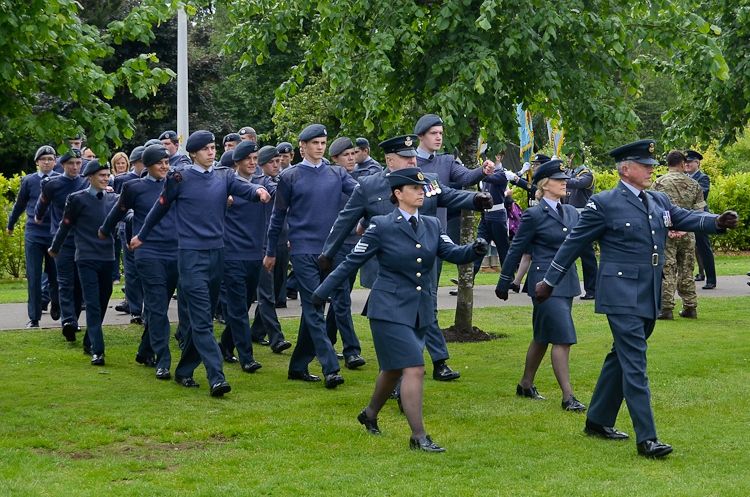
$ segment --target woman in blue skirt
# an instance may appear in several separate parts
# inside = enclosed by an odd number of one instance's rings
[[[539,204],[526,210],[505,261],[496,289],[496,296],[507,301],[509,288],[513,280],[513,273],[524,253],[531,253],[531,263],[527,278],[528,294],[533,300],[533,337],[528,350],[523,378],[517,388],[517,396],[544,400],[534,385],[534,378],[549,345],[552,344],[551,359],[553,370],[562,391],[562,408],[568,411],[586,411],[586,406],[576,399],[572,391],[569,375],[569,357],[571,345],[577,343],[576,333],[571,314],[573,298],[581,294],[576,265],[572,266],[563,280],[555,289],[554,295],[542,304],[536,302],[534,286],[542,280],[557,251],[578,220],[579,214],[573,206],[560,204],[560,199],[566,195],[566,180],[570,177],[565,173],[562,161],[552,160],[538,167],[532,180],[537,186],[536,194]]]

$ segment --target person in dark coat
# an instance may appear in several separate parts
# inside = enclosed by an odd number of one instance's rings
[[[517,396],[544,400],[534,385],[534,378],[549,345],[552,344],[551,358],[553,370],[563,394],[561,407],[568,411],[583,411],[587,408],[573,396],[568,367],[571,344],[577,343],[576,330],[571,316],[573,298],[580,294],[580,284],[574,263],[556,290],[555,295],[541,305],[535,297],[535,284],[541,281],[554,256],[570,231],[578,221],[578,213],[574,207],[560,202],[565,195],[567,175],[561,160],[551,160],[538,168],[533,179],[537,188],[536,196],[539,203],[524,212],[518,231],[506,259],[509,263],[503,264],[496,290],[497,297],[507,301],[508,292],[514,276],[514,270],[524,253],[531,253],[531,264],[528,276],[528,294],[533,300],[533,326],[534,336],[528,348],[523,378],[517,386]]]
[[[399,207],[387,216],[374,216],[362,238],[344,262],[339,265],[313,293],[313,305],[322,308],[328,295],[368,260],[377,254],[379,262],[379,271],[368,300],[366,315],[369,319],[380,369],[375,390],[368,405],[358,414],[358,419],[370,433],[380,435],[376,417],[403,374],[401,389],[402,405],[411,429],[410,448],[430,452],[445,452],[425,432],[422,419],[424,368],[424,340],[427,329],[436,320],[429,276],[436,257],[458,264],[466,264],[487,253],[490,247],[486,241],[479,239],[472,245],[456,246],[443,231],[437,218],[419,215],[418,209],[423,203],[427,183],[419,167],[408,167],[391,172],[388,177],[392,190],[391,201]]]

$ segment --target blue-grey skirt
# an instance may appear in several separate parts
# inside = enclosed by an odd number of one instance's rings
[[[571,313],[573,297],[558,297],[552,296],[543,303],[539,304],[536,298],[532,298],[533,304],[533,337],[534,341],[540,344],[573,344],[577,343],[577,337]]]
[[[417,329],[401,324],[375,319],[370,319],[370,325],[380,370],[394,370],[418,366],[424,366],[424,343],[427,327]]]

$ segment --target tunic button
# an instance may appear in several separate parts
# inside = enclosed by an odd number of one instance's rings
[[[541,268],[537,266],[536,269],[537,270],[539,270]]]
[[[383,199],[380,197],[378,197],[378,201],[381,201]]]
[[[618,272],[618,275],[621,276],[622,274],[622,272]]]
[[[417,258],[416,261],[416,262],[421,263],[422,261],[422,259],[421,258]]]
[[[419,249],[421,249],[421,244],[416,244],[416,248]]]
[[[630,227],[632,225],[630,223],[626,223],[625,225],[626,227]]]
[[[655,235],[655,231],[653,229],[651,233],[653,234],[651,235]]]
[[[421,272],[419,272],[417,273],[416,274],[417,277],[421,277]]]
[[[657,245],[654,245],[654,250],[657,250]]]
[[[417,291],[421,291],[422,287],[421,289],[421,286],[417,286],[416,289]]]
[[[650,214],[649,217],[650,221],[652,218],[652,217]]]
[[[563,228],[563,231],[566,232],[567,232],[567,228]]]

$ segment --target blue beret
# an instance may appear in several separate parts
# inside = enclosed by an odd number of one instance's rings
[[[434,114],[428,114],[421,117],[416,124],[414,130],[414,134],[421,135],[427,132],[431,127],[436,126],[443,126],[443,120],[438,116]]]
[[[562,161],[555,159],[556,160],[551,160],[544,163],[538,167],[532,178],[532,183],[537,183],[542,179],[546,178],[561,179],[568,179],[571,177],[565,172],[565,168]]]
[[[151,166],[155,164],[163,159],[169,159],[169,153],[167,149],[163,145],[159,144],[160,145],[152,145],[146,148],[142,153],[142,160],[143,164],[147,167]]]
[[[84,138],[84,136],[82,132],[77,132],[74,139],[79,140],[83,140]]]
[[[267,145],[261,148],[259,152],[258,162],[259,166],[268,162],[274,158],[279,156],[279,152],[276,147],[270,146]]]
[[[279,153],[293,153],[293,146],[288,142],[281,142],[276,147]]]
[[[34,161],[37,161],[41,156],[48,155],[52,155],[53,157],[56,155],[56,151],[50,146],[47,145],[39,147],[34,156]]]
[[[369,148],[370,146],[369,142],[366,138],[362,137],[358,137],[355,142],[357,147],[364,148]]]
[[[233,151],[233,160],[236,162],[244,159],[252,153],[257,152],[259,147],[257,143],[253,141],[247,141],[247,140],[239,143]]]
[[[241,136],[237,133],[230,133],[223,137],[223,139],[222,144],[226,144],[226,142],[230,141],[234,141],[238,142],[242,141],[242,140]]]
[[[63,155],[60,159],[60,164],[62,164],[66,162],[72,158],[82,158],[82,153],[80,149],[76,148],[71,148],[70,150]]]
[[[329,153],[331,157],[337,156],[344,151],[349,149],[353,149],[354,145],[349,137],[339,137],[330,145],[329,149]]]
[[[234,167],[233,149],[228,151],[225,151],[222,155],[220,161],[219,161],[221,165],[225,167],[230,168]]]
[[[686,149],[684,153],[687,162],[698,160],[703,160],[703,155],[698,152],[694,150],[690,149]]]
[[[408,168],[397,169],[386,174],[390,187],[392,188],[404,185],[416,184],[427,185],[428,183],[425,179],[421,169],[418,167],[406,167]]]
[[[145,148],[155,144],[162,145],[161,141],[158,139],[150,139],[143,145],[144,147]]]
[[[253,127],[249,127],[251,126],[247,126],[242,128],[239,130],[239,135],[253,134],[257,134]]]
[[[129,160],[131,163],[142,159],[143,152],[145,151],[146,147],[142,146],[138,146],[132,150],[130,155]]]
[[[647,165],[658,165],[659,161],[655,160],[653,154],[655,150],[655,141],[648,139],[634,142],[617,148],[610,151],[609,155],[614,158],[616,162],[620,162],[630,160]]]
[[[308,126],[300,133],[299,137],[299,141],[307,141],[314,138],[327,136],[327,131],[324,125],[320,124],[313,124]]]
[[[178,136],[176,132],[171,130],[169,130],[164,132],[159,136],[159,140],[169,139],[172,140],[178,139]]]
[[[417,135],[402,135],[383,141],[379,145],[383,150],[385,154],[394,153],[406,157],[413,157],[418,156],[414,145],[417,139]]]
[[[210,132],[205,130],[199,130],[190,135],[186,143],[185,148],[187,152],[196,152],[200,150],[210,143],[215,143],[215,139],[214,134]]]
[[[531,162],[539,162],[543,164],[552,160],[551,157],[547,156],[548,155],[538,153],[532,157]]]
[[[99,163],[98,159],[93,159],[88,162],[83,169],[81,175],[86,176],[97,173],[98,171],[110,169],[108,164],[103,165]]]

